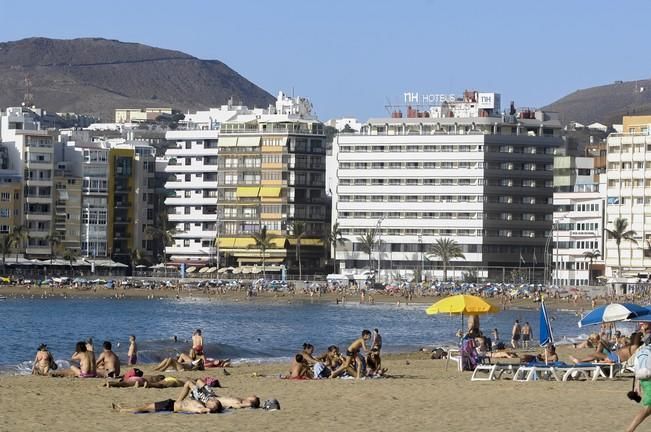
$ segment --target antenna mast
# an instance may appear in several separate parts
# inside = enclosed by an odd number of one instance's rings
[[[24,79],[25,89],[23,104],[25,106],[30,107],[34,104],[33,100],[32,87],[32,83],[30,74],[26,74]]]

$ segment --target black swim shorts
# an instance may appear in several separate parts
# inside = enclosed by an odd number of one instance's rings
[[[155,412],[173,412],[174,410],[174,405],[175,401],[172,399],[168,399],[163,401],[155,402],[154,404]]]

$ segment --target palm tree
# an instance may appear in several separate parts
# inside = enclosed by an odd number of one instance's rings
[[[176,234],[176,230],[174,228],[166,229],[166,223],[160,226],[148,225],[145,229],[145,234],[157,240],[162,247],[162,251],[155,251],[157,252],[161,252],[160,254],[163,258],[163,262],[166,269],[167,257],[165,247],[174,245],[174,234]]]
[[[48,243],[49,243],[50,247],[50,264],[53,265],[53,260],[57,251],[61,244],[61,238],[60,234],[56,231],[51,231],[45,238]]]
[[[11,252],[11,251],[14,246],[14,241],[13,237],[9,234],[2,234],[0,237],[0,252],[2,255],[2,270],[4,274],[6,265],[6,255]]]
[[[377,235],[375,229],[371,229],[361,236],[358,236],[357,240],[360,244],[362,251],[368,254],[369,265],[369,269],[372,270],[372,254],[375,247],[377,243]]]
[[[63,259],[69,262],[71,269],[73,277],[74,275],[74,270],[73,263],[76,262],[78,257],[79,257],[79,253],[75,250],[66,248],[63,253]]]
[[[442,263],[443,269],[443,277],[444,281],[447,281],[447,270],[450,260],[457,258],[464,259],[465,261],[465,256],[460,245],[456,241],[449,238],[439,238],[430,248],[430,252],[428,257],[439,258]]]
[[[621,277],[622,266],[621,263],[621,253],[620,246],[622,240],[626,240],[631,242],[637,245],[637,241],[633,237],[638,234],[632,230],[627,230],[628,226],[628,222],[626,218],[618,217],[613,224],[613,229],[605,229],[608,234],[612,238],[616,241],[618,256],[618,277]]]
[[[345,241],[343,237],[343,234],[338,222],[335,222],[327,231],[324,236],[323,241],[324,239],[326,253],[329,245],[332,249],[333,255],[333,273],[337,273],[337,261],[336,257],[337,245],[343,245]]]
[[[15,226],[10,234],[13,238],[14,242],[14,247],[16,250],[16,264],[18,261],[18,253],[24,250],[24,244],[28,237],[28,232],[27,227],[23,225]]]
[[[144,253],[143,249],[136,248],[131,251],[131,267],[132,275],[136,274],[135,273],[135,267],[143,261]]]
[[[598,250],[595,250],[591,251],[585,251],[583,254],[584,258],[589,259],[589,285],[593,284],[592,283],[592,268],[593,260],[599,258],[601,255],[599,251]]]
[[[252,234],[256,244],[252,246],[260,249],[261,254],[261,258],[263,270],[263,277],[266,281],[266,271],[265,266],[266,254],[266,250],[273,247],[272,241],[276,236],[269,234],[265,225],[261,230]]]
[[[302,280],[302,273],[301,250],[301,241],[307,234],[305,224],[302,222],[296,221],[291,225],[292,231],[292,235],[296,242],[296,258],[298,263],[299,271],[299,280]]]

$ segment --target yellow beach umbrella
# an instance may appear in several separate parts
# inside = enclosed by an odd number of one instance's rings
[[[486,301],[480,297],[469,295],[456,295],[447,297],[433,304],[426,309],[426,313],[429,315],[440,314],[461,314],[461,325],[463,330],[463,314],[474,315],[499,312],[499,308]]]

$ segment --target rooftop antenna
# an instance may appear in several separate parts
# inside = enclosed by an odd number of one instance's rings
[[[23,104],[24,106],[29,107],[33,106],[33,105],[32,83],[30,74],[26,74],[24,79],[25,89]]]

